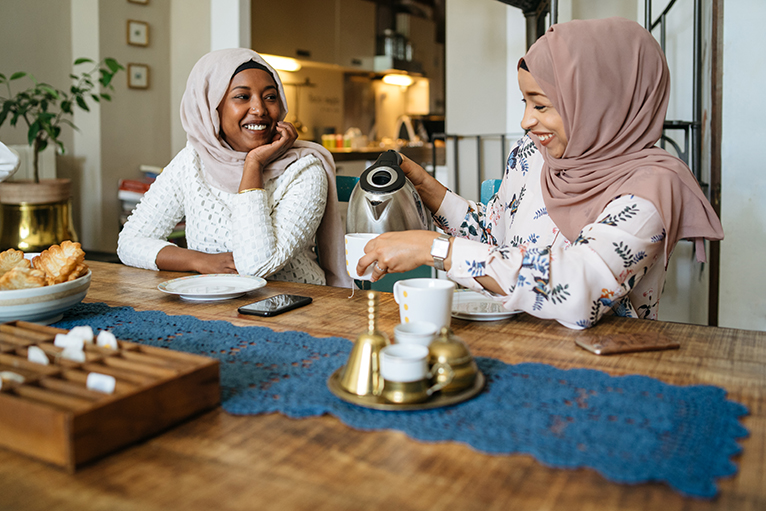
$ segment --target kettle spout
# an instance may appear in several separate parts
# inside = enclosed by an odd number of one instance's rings
[[[391,202],[391,198],[387,198],[382,200],[367,201],[371,214],[375,221],[380,221],[381,218]]]

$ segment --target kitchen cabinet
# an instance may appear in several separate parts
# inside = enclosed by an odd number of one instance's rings
[[[295,58],[300,60],[337,65],[370,71],[375,51],[375,3],[365,0],[281,0],[277,2],[262,0],[251,0],[251,37],[253,49],[259,52]]]
[[[375,18],[376,12],[375,3],[362,0],[338,0],[337,53],[336,63],[344,67],[355,68],[365,70],[372,70],[376,46],[376,29]]]
[[[277,2],[261,0],[253,0],[251,4],[251,36],[253,49],[259,52],[319,62],[332,63],[335,57],[335,15],[336,0],[312,0],[308,2],[301,0],[281,0]]]

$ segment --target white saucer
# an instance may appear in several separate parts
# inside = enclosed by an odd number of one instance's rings
[[[475,321],[494,321],[509,318],[519,313],[521,311],[509,311],[504,308],[501,302],[493,300],[477,292],[465,290],[458,290],[453,294],[452,313],[452,318]]]
[[[206,274],[183,277],[167,281],[158,285],[159,290],[166,293],[177,295],[186,300],[199,301],[226,300],[241,296],[251,291],[264,287],[267,283],[265,279],[259,277],[233,274]]]

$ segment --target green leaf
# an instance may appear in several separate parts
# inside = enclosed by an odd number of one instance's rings
[[[2,126],[10,110],[10,102],[5,102],[1,111],[0,109],[0,126]]]
[[[113,74],[118,72],[120,70],[124,70],[124,67],[118,63],[115,59],[111,58],[106,58],[104,62],[107,66],[112,72]]]
[[[69,114],[73,113],[72,109],[72,105],[71,101],[66,100],[68,101],[62,101],[60,105],[61,110],[65,113]]]
[[[40,130],[40,122],[36,121],[30,125],[28,132],[28,143],[29,145],[33,145],[36,137]]]
[[[17,72],[13,74],[12,74],[10,78],[10,80],[14,80],[27,76],[27,73],[25,72]]]
[[[100,98],[99,96],[95,94],[91,94],[92,99],[96,102],[100,102]]]
[[[42,151],[46,148],[47,148],[48,143],[47,139],[42,139],[39,141],[38,150],[38,151]]]
[[[79,107],[84,110],[89,112],[90,111],[85,101],[81,96],[76,96],[76,101]]]
[[[78,65],[84,63],[90,63],[94,62],[94,61],[88,58],[79,58],[74,61],[74,65]]]
[[[8,80],[7,79],[5,75],[1,73],[0,74],[0,83],[3,83]]]
[[[106,100],[107,101],[111,101],[111,99],[112,99],[110,95],[103,93],[100,94],[100,95],[102,99]]]
[[[107,87],[110,83],[113,76],[114,76],[113,73],[109,73],[108,71],[102,69],[101,71],[101,75],[102,75],[99,81],[103,87]]]
[[[72,74],[69,75],[70,79],[77,80],[79,79],[79,76]]]
[[[46,92],[54,98],[57,99],[61,98],[60,97],[58,91],[52,87],[46,84],[40,84],[38,87]]]

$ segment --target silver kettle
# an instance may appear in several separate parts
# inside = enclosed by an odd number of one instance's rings
[[[382,233],[392,231],[417,230],[430,230],[430,216],[413,184],[408,180],[400,166],[402,159],[398,152],[389,149],[379,157],[375,163],[364,171],[349,198],[346,233]]]

